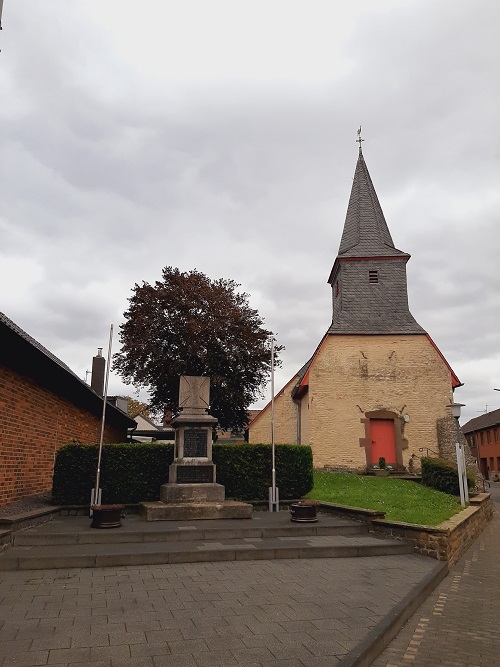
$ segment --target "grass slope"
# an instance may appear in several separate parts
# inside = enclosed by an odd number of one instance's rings
[[[400,521],[423,525],[434,526],[450,518],[462,509],[458,498],[432,489],[415,482],[396,479],[366,476],[344,473],[336,473],[314,472],[314,487],[307,497],[321,501],[336,503],[359,508],[385,511],[387,520]]]

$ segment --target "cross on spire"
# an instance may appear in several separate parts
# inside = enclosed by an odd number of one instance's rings
[[[361,136],[362,127],[361,124],[357,132],[358,138],[355,142],[359,143],[359,150],[360,154],[362,153],[362,149],[361,142],[365,141],[364,140]]]

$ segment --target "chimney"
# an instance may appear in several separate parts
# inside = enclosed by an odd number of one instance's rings
[[[101,396],[103,396],[104,390],[104,386],[105,368],[106,362],[102,355],[102,348],[98,348],[97,356],[93,356],[92,366],[91,387],[95,392]]]

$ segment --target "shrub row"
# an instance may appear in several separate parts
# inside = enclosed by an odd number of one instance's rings
[[[102,503],[115,503],[134,504],[144,501],[154,501],[159,499],[160,486],[168,481],[168,467],[173,462],[174,446],[169,443],[126,443],[104,445],[102,450],[100,485],[103,490]],[[271,482],[272,453],[270,445],[233,445],[213,444],[213,460],[217,467],[217,482],[225,486],[227,498],[242,500],[266,500]],[[70,444],[60,449],[57,454],[54,470],[52,494],[56,504],[89,504],[91,488],[95,485],[98,454],[98,447],[94,445]],[[312,453],[310,447],[293,445],[276,445],[276,477],[281,499],[293,499],[302,497],[313,488]]]
[[[272,452],[271,445],[231,445],[213,444],[213,460],[217,467],[217,481],[226,487],[226,496],[238,500],[268,500],[268,490],[272,482]],[[308,493],[313,487],[313,464],[312,451],[309,446],[295,445],[275,445],[275,456],[276,482],[278,487],[281,499],[297,499]]]
[[[423,457],[421,461],[422,484],[451,495],[460,495],[460,491],[457,468],[447,461],[441,458]],[[467,482],[469,490],[474,487],[475,481],[467,471]]]

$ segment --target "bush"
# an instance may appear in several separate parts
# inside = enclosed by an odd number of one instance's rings
[[[142,501],[158,500],[160,487],[168,479],[168,467],[173,460],[174,446],[169,443],[125,443],[104,445],[102,453],[100,486],[103,490],[102,503],[109,504],[117,503],[132,504]],[[52,496],[57,504],[88,504],[90,500],[90,493],[95,484],[98,455],[98,445],[71,444],[61,448],[57,453],[54,470]]]
[[[272,450],[271,445],[250,445],[246,444],[238,445],[213,444],[213,460],[217,467],[217,481],[226,487],[226,496],[238,500],[267,500],[269,496],[268,490],[272,483]],[[312,452],[310,447],[299,445],[276,445],[275,449],[276,461],[276,484],[279,489],[280,499],[297,499],[308,493],[313,487],[313,477]]]
[[[421,465],[422,483],[427,486],[451,495],[460,495],[460,491],[457,468],[448,461],[440,458],[424,457],[421,460]],[[468,489],[473,489],[475,482],[468,471],[467,476]]]
[[[144,501],[159,500],[160,486],[168,481],[168,467],[173,462],[174,446],[169,443],[125,443],[103,445],[100,486],[103,490],[102,503],[109,504],[117,503],[134,504]],[[270,445],[233,445],[213,444],[213,460],[217,467],[217,482],[226,486],[226,497],[241,500],[267,500],[271,477],[272,454]],[[60,449],[57,453],[54,471],[52,495],[57,504],[89,504],[90,493],[95,484],[98,455],[98,447],[94,445],[71,444]],[[310,447],[291,445],[276,445],[276,475],[281,499],[302,497],[311,490],[313,485],[312,466],[312,453]]]

